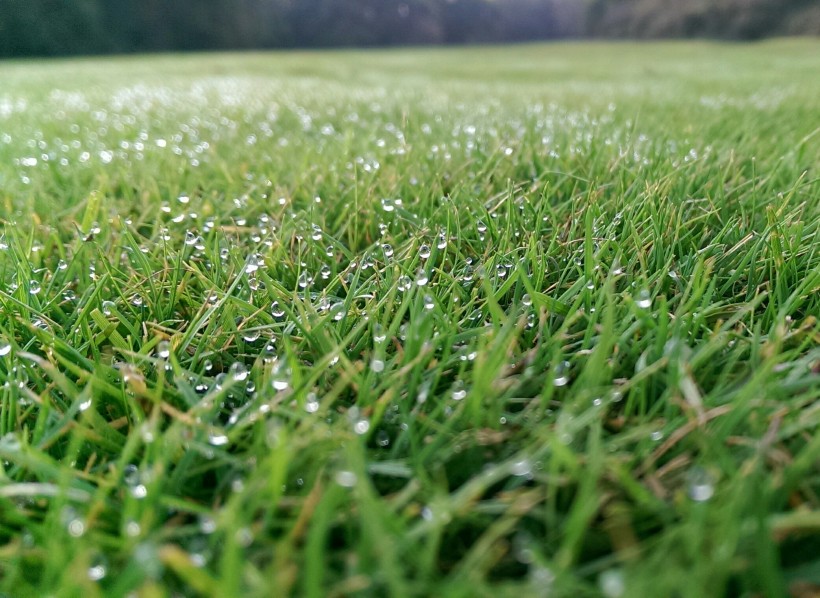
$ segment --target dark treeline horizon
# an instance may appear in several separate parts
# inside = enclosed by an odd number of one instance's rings
[[[820,35],[820,2],[813,0],[677,0],[673,3],[662,0],[0,0],[0,57],[45,56],[116,53],[281,48],[312,48],[521,42],[542,40],[594,38],[677,38],[758,39],[773,35]]]

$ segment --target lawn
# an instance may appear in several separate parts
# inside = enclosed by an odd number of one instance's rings
[[[591,597],[817,596],[820,587],[820,44],[817,40],[780,40],[750,45],[701,43],[528,45],[506,48],[189,55],[0,63],[0,596],[12,597],[310,596]]]

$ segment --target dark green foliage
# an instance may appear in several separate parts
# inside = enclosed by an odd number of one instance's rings
[[[720,0],[714,2],[642,0],[382,0],[3,0],[0,4],[0,56],[17,56],[224,49],[406,45],[417,44],[495,43],[588,36],[653,38],[662,37],[711,37],[731,39],[748,39],[774,35],[820,34],[820,7],[810,0]]]

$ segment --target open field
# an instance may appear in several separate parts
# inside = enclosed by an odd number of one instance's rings
[[[820,41],[798,40],[756,44],[550,45],[471,49],[147,57],[0,64],[0,596],[64,596],[488,596],[812,596],[820,587],[820,114]]]

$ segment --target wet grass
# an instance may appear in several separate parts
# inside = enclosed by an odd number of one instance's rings
[[[546,596],[779,596],[820,588],[820,402],[820,117],[820,44],[800,39],[748,46],[703,44],[525,46],[515,48],[163,57],[0,64],[0,591],[10,596]]]

